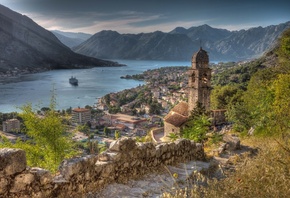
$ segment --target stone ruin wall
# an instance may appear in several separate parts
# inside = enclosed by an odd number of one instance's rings
[[[95,192],[102,189],[107,185],[114,182],[125,183],[130,179],[136,179],[150,172],[161,170],[164,166],[192,160],[203,160],[205,156],[202,145],[189,140],[181,139],[171,143],[163,143],[156,145],[152,143],[140,143],[130,138],[122,138],[112,142],[109,149],[99,155],[92,155],[66,160],[59,166],[59,173],[55,177],[47,170],[39,168],[31,168],[26,165],[26,160],[25,151],[18,149],[0,149],[0,198],[15,197],[27,198],[36,197],[42,198],[45,197],[85,197],[88,192]]]

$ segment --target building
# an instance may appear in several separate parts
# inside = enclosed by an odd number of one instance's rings
[[[121,124],[132,130],[138,127],[142,128],[143,126],[147,126],[148,124],[147,119],[140,118],[132,116],[131,116],[124,114],[114,114],[112,115],[111,116],[111,122],[113,126],[115,126]]]
[[[90,109],[82,108],[79,107],[77,108],[72,109],[72,122],[78,124],[85,124],[91,120],[91,111]]]
[[[20,121],[16,119],[9,119],[11,120],[7,120],[2,123],[3,127],[3,131],[6,132],[19,132],[20,130]]]
[[[164,136],[166,137],[171,133],[180,133],[180,128],[188,119],[188,105],[187,103],[182,101],[183,102],[178,103],[164,118]]]
[[[200,50],[194,54],[193,54],[191,62],[191,67],[188,72],[188,103],[184,102],[179,102],[164,118],[164,139],[171,133],[180,133],[180,129],[182,126],[188,119],[192,111],[196,106],[199,102],[203,106],[204,106],[207,111],[210,111],[210,90],[211,70],[209,67],[209,58],[207,52],[200,47]]]

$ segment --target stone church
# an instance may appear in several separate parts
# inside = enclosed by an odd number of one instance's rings
[[[211,84],[210,86],[211,78],[211,70],[209,67],[209,57],[206,51],[201,48],[200,47],[199,51],[193,54],[191,62],[191,67],[188,72],[188,103],[184,102],[179,103],[165,116],[164,121],[164,136],[163,138],[167,137],[171,133],[180,133],[180,128],[188,119],[191,112],[199,102],[203,105],[207,111],[210,111],[210,96]]]

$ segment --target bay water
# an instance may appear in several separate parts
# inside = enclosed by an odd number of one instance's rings
[[[112,92],[117,92],[126,89],[132,88],[144,84],[144,82],[135,80],[121,79],[120,76],[139,74],[149,69],[154,69],[169,66],[189,66],[191,65],[190,61],[155,61],[133,60],[113,60],[128,66],[120,67],[96,67],[89,69],[78,69],[56,70],[33,74],[29,74],[13,78],[4,78],[0,79],[0,112],[5,113],[16,111],[20,111],[19,107],[31,102],[33,107],[48,107],[51,99],[53,88],[56,95],[57,109],[63,109],[79,107],[83,107],[87,105],[93,106],[97,101],[98,98]],[[69,82],[69,78],[74,75],[79,81],[79,86],[72,86]]]

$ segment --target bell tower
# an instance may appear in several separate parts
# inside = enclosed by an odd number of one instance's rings
[[[188,103],[189,107],[188,110],[189,116],[191,112],[195,107],[197,103],[201,103],[205,108],[208,112],[210,109],[210,93],[211,87],[210,83],[211,77],[211,70],[209,67],[209,58],[207,52],[201,48],[200,47],[199,51],[193,54],[191,62],[191,67],[188,72],[189,77],[188,86],[189,92],[188,99]]]

